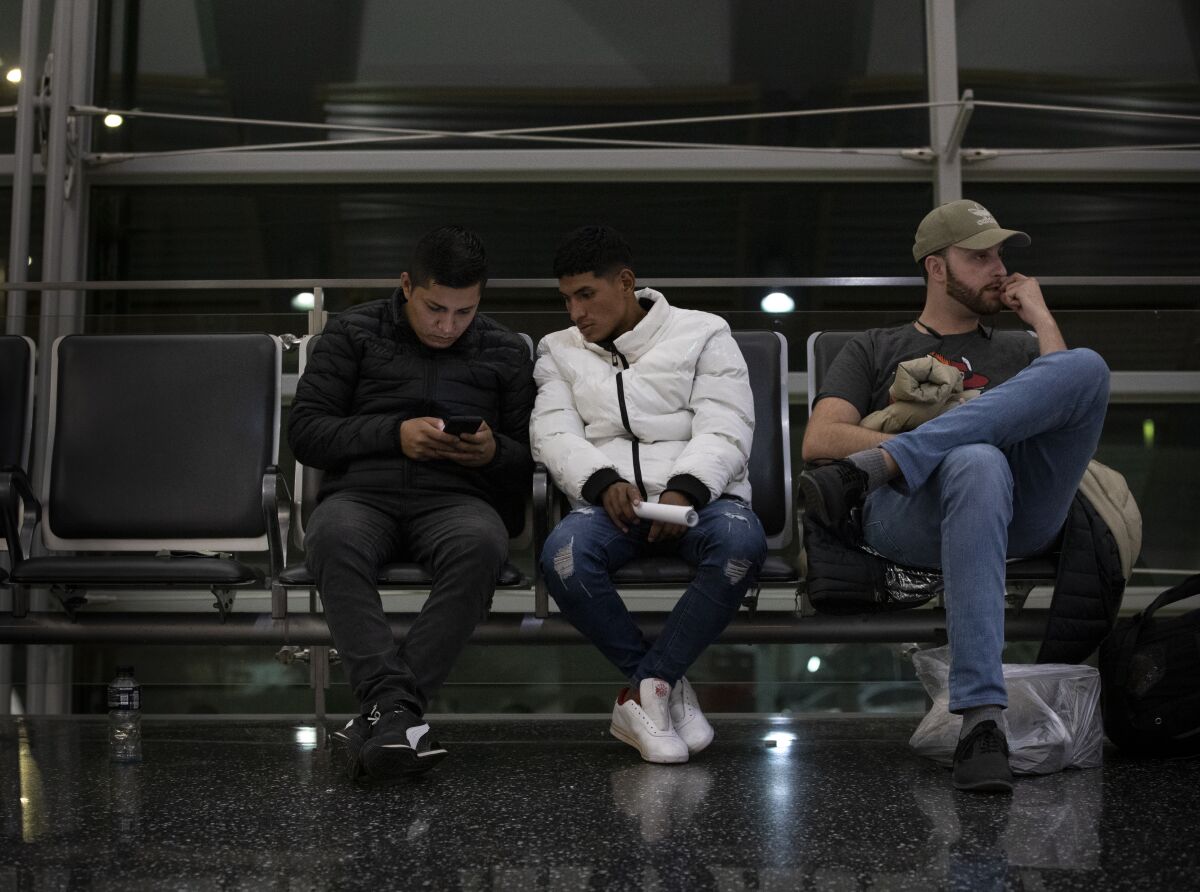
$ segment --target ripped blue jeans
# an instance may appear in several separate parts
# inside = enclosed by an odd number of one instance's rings
[[[748,589],[755,584],[766,553],[765,536],[759,519],[749,507],[736,499],[720,498],[699,509],[699,523],[675,541],[646,543],[651,523],[642,519],[623,535],[599,505],[575,509],[557,525],[548,538],[541,556],[542,569],[549,591],[565,617],[590,640],[636,687],[643,678],[661,678],[673,685],[734,617]],[[671,612],[658,639],[648,645],[612,582],[612,573],[639,556],[676,555],[695,569],[695,576]]]

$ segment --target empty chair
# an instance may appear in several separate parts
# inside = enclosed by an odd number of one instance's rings
[[[68,336],[54,343],[47,456],[41,490],[42,516],[38,531],[47,555],[14,555],[10,582],[15,585],[14,614],[26,612],[29,587],[49,587],[70,611],[85,602],[87,590],[99,588],[210,588],[223,617],[239,587],[260,587],[283,566],[287,504],[277,472],[282,344],[271,335],[236,335]],[[240,559],[251,554],[267,562],[266,570]]]

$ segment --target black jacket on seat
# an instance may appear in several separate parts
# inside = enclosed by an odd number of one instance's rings
[[[486,316],[478,315],[452,347],[434,350],[422,344],[407,322],[402,293],[358,306],[331,319],[316,345],[297,388],[289,423],[289,443],[298,462],[325,471],[319,499],[341,490],[456,492],[483,498],[499,512],[511,534],[520,530],[532,472],[528,425],[535,394],[529,350],[523,338]],[[468,468],[446,460],[416,461],[406,457],[400,447],[399,426],[406,419],[425,416],[444,418],[454,415],[479,415],[492,428],[497,447],[493,461],[480,468]]]
[[[1077,492],[1070,507],[1063,532],[1057,576],[1049,611],[1046,634],[1036,659],[1038,663],[1081,663],[1092,654],[1112,629],[1123,597],[1126,583],[1114,534],[1084,494]]]

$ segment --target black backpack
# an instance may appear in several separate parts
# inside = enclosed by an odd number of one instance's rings
[[[808,570],[803,584],[813,609],[822,614],[843,615],[892,611],[920,606],[941,594],[944,581],[939,572],[906,567],[890,561],[862,545],[850,545],[840,536],[827,529],[806,513],[802,517],[805,552]],[[796,606],[799,612],[799,589]]]
[[[1101,702],[1105,732],[1113,743],[1132,754],[1170,757],[1200,754],[1200,608],[1180,616],[1157,618],[1153,615],[1161,608],[1200,593],[1200,573],[1163,592],[1140,614],[1118,621],[1100,648],[1099,667],[1102,684]]]

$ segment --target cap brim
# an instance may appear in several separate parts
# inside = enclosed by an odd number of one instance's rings
[[[962,241],[953,244],[957,247],[967,249],[987,249],[1003,243],[1019,247],[1028,247],[1031,242],[1030,238],[1025,232],[996,228],[991,228],[978,233]]]

